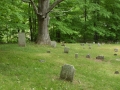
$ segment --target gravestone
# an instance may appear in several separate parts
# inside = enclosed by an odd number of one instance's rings
[[[90,54],[89,54],[85,56],[87,57],[85,58],[90,58]]]
[[[103,60],[104,60],[104,56],[100,55],[96,57],[96,59]]]
[[[118,52],[118,49],[116,48],[113,50],[116,52]]]
[[[49,49],[47,52],[48,53],[50,53]]]
[[[64,47],[64,53],[69,53],[69,48],[68,47]]]
[[[64,66],[63,64],[60,74],[60,79],[67,80],[67,81],[71,81],[72,83],[73,80],[75,69],[73,65],[65,64]]]
[[[56,43],[57,45],[56,41],[51,41],[51,45],[52,47],[56,47]]]
[[[78,56],[78,53],[75,53],[75,57],[77,60]]]
[[[98,46],[101,46],[100,42],[99,44],[98,42]]]
[[[115,71],[114,75],[115,74],[119,74],[119,71]]]
[[[26,42],[25,33],[18,33],[18,45],[21,46],[25,47],[26,46]]]
[[[64,40],[62,43],[61,41],[61,46],[65,46]]]

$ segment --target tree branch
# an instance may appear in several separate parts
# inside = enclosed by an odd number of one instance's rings
[[[65,0],[56,0],[48,9],[46,14],[47,14],[57,5],[63,1]]]
[[[40,14],[38,12],[38,10],[34,2],[32,1],[34,0],[30,0],[31,3],[33,7],[36,14]]]

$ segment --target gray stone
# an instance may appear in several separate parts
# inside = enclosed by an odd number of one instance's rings
[[[103,60],[104,60],[104,56],[100,55],[96,57],[96,59]]]
[[[65,64],[64,66],[63,64],[60,74],[60,79],[65,79],[63,80],[71,81],[72,83],[73,80],[75,69],[73,65]]]
[[[18,45],[21,46],[25,47],[26,46],[26,42],[25,33],[18,33]]]
[[[118,52],[118,49],[116,48],[113,50],[116,52]]]
[[[69,48],[68,47],[64,47],[64,53],[69,53]]]
[[[85,58],[90,58],[90,54],[89,54],[85,56],[87,57]]]
[[[75,57],[77,60],[78,56],[78,53],[75,53]]]
[[[65,46],[64,40],[62,43],[61,41],[61,46]]]
[[[57,45],[56,41],[51,41],[51,45],[52,47],[56,47],[56,43]]]

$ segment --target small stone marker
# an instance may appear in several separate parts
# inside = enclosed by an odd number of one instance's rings
[[[21,46],[25,47],[26,45],[25,33],[18,33],[18,45]]]
[[[119,71],[115,71],[114,75],[115,74],[119,74]]]
[[[75,53],[75,57],[77,60],[78,56],[78,53]]]
[[[116,48],[113,50],[116,52],[118,52],[118,49]]]
[[[85,56],[87,57],[85,58],[90,58],[90,54],[89,54]]]
[[[69,53],[69,48],[68,47],[64,47],[64,53]]]
[[[49,49],[47,52],[48,53],[50,53]]]
[[[104,56],[100,55],[96,57],[96,59],[103,60],[104,60]]]
[[[56,47],[56,43],[57,45],[56,41],[51,41],[51,45],[52,47]]]
[[[73,65],[65,64],[64,66],[63,64],[60,74],[60,79],[65,79],[63,80],[71,81],[72,83],[73,80],[75,69]]]
[[[99,44],[98,42],[98,46],[101,46],[100,42]]]
[[[64,40],[62,43],[61,41],[61,46],[65,46]]]

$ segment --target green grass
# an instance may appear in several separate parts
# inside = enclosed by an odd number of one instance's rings
[[[117,56],[112,55],[116,52],[114,52],[114,48],[118,48],[120,51],[120,44],[106,44],[99,47],[96,44],[92,45],[92,49],[88,49],[88,45],[86,43],[85,48],[85,49],[79,44],[65,44],[70,48],[70,52],[67,54],[63,53],[63,49],[64,47],[59,44],[58,43],[56,48],[53,48],[49,46],[44,46],[40,45],[29,44],[28,43],[26,47],[20,47],[16,44],[1,44],[0,47],[0,90],[120,90],[120,74],[114,74],[115,70],[120,72],[120,61],[115,60],[120,58],[120,52],[117,52]],[[63,64],[69,64],[74,65],[75,69],[76,69],[74,78],[73,83],[62,80],[59,79],[59,75],[61,70],[61,66],[65,65]],[[98,55],[102,55],[106,56],[104,61],[97,60],[94,58]],[[79,57],[75,60],[75,53],[79,53]],[[87,59],[86,56],[88,54],[92,55],[90,59]],[[47,53],[47,49],[51,51],[51,53]],[[46,62],[40,62],[40,60],[44,60]]]

